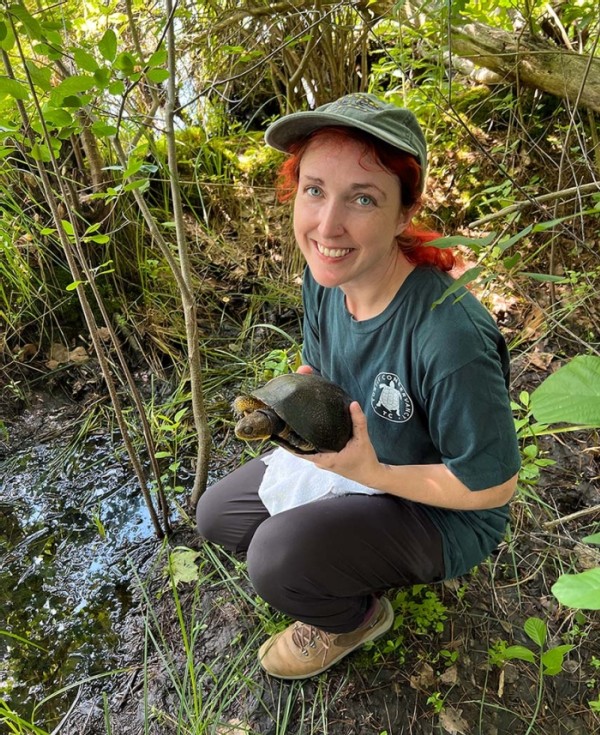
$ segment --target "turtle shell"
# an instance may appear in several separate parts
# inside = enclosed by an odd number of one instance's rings
[[[310,374],[291,373],[276,377],[250,394],[270,408],[301,438],[315,447],[315,451],[332,451],[337,452],[343,449],[352,435],[352,424],[349,408],[352,399],[341,387],[318,375]]]

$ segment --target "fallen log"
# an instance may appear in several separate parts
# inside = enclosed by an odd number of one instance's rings
[[[452,28],[452,53],[470,60],[474,63],[493,71],[511,81],[518,81],[525,86],[532,87],[567,100],[573,106],[577,104],[600,113],[600,59],[559,48],[552,43],[522,35],[518,35],[477,22],[473,22]]]

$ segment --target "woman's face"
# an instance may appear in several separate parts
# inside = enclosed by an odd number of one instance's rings
[[[366,156],[360,142],[323,137],[309,144],[300,162],[298,187],[294,205],[294,233],[298,244],[316,281],[325,287],[370,287],[384,281],[396,263],[399,252],[396,238],[408,225],[408,215],[402,210],[399,179],[385,170],[370,154]]]

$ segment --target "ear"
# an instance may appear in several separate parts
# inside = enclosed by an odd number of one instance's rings
[[[413,218],[418,212],[421,208],[421,201],[419,200],[413,204],[410,208],[402,208],[398,221],[397,228],[395,233],[397,237],[409,226]]]

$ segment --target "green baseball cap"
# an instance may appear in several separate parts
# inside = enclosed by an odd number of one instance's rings
[[[311,111],[301,111],[284,116],[269,126],[265,134],[265,140],[268,145],[284,152],[289,152],[289,147],[295,142],[324,127],[339,126],[354,128],[364,131],[398,149],[411,154],[417,158],[422,170],[421,182],[424,182],[427,165],[427,146],[423,132],[414,114],[409,110],[381,100],[372,94],[362,93],[345,95],[333,102],[322,105]]]

